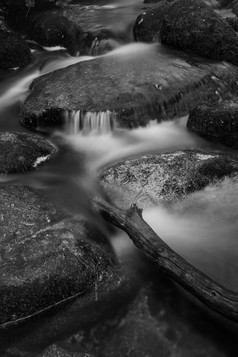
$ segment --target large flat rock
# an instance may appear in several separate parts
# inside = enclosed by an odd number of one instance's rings
[[[62,125],[71,119],[69,113],[79,112],[80,122],[97,116],[108,117],[117,121],[120,126],[129,128],[147,124],[152,119],[162,120],[181,116],[187,114],[199,101],[207,99],[217,101],[221,99],[233,97],[237,91],[238,70],[235,66],[222,62],[209,62],[197,57],[189,57],[184,53],[171,50],[159,45],[133,44],[121,48],[110,54],[90,61],[83,62],[58,70],[34,80],[30,88],[30,93],[22,107],[21,116],[21,123],[32,128]]]
[[[88,323],[99,316],[102,310],[110,309],[110,303],[113,296],[117,295],[124,283],[124,277],[113,253],[112,249],[105,236],[91,223],[79,217],[69,217],[62,211],[54,206],[45,196],[25,187],[6,186],[8,187],[0,187],[0,221],[0,265],[1,269],[0,286],[0,353],[4,352],[6,347],[23,349],[29,351],[40,349],[58,338],[60,333]]]

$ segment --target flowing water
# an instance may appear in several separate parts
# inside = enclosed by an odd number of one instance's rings
[[[2,183],[17,181],[50,192],[54,191],[53,198],[57,197],[57,203],[72,213],[80,212],[89,217],[91,212],[83,203],[87,196],[100,190],[97,181],[97,174],[102,168],[119,160],[146,153],[162,153],[178,150],[215,147],[186,130],[186,117],[175,120],[159,123],[152,121],[147,127],[130,130],[120,129],[113,120],[113,113],[109,112],[95,113],[83,113],[79,111],[65,113],[67,125],[62,132],[57,131],[51,135],[51,139],[60,149],[60,156],[33,174],[20,176],[11,178],[1,177]],[[237,276],[238,262],[237,258],[238,242],[238,222],[237,218],[238,208],[238,182],[226,181],[219,185],[207,188],[199,192],[193,194],[169,207],[163,205],[146,210],[143,214],[145,219],[164,241],[191,263],[227,287],[238,291],[238,280]],[[80,57],[70,57],[64,48],[51,50],[34,51],[32,64],[21,71],[17,71],[3,75],[0,84],[0,131],[27,131],[19,123],[19,110],[21,104],[27,96],[29,86],[34,78],[81,61],[90,61],[93,57],[88,56]],[[107,22],[108,16],[113,23],[114,15],[129,10],[129,19],[133,12],[134,18],[138,10],[134,1],[130,2],[102,1],[101,5],[96,5],[91,11],[99,11],[101,21]],[[122,233],[118,233],[116,237],[112,237],[112,243],[119,258],[126,256],[135,260],[135,249],[127,237]],[[116,49],[118,56],[129,55],[142,56],[143,61],[153,50],[153,45],[129,45]],[[98,17],[91,14],[94,22],[98,21]],[[128,18],[125,19],[124,27],[128,26]]]

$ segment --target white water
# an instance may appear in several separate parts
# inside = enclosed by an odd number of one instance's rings
[[[238,283],[236,278],[237,264],[236,253],[238,249],[237,243],[238,225],[235,218],[238,211],[238,198],[235,193],[238,187],[238,183],[232,184],[228,182],[221,187],[210,188],[193,195],[171,208],[161,206],[145,212],[144,216],[149,223],[168,244],[185,258],[212,277],[229,287],[238,290]],[[68,113],[69,122],[66,133],[57,133],[53,141],[60,137],[63,144],[71,148],[73,154],[79,155],[78,162],[80,162],[82,153],[86,160],[86,172],[72,171],[74,164],[66,166],[56,171],[56,175],[61,175],[60,189],[57,193],[60,203],[65,202],[70,211],[76,212],[79,204],[83,205],[82,199],[67,199],[74,197],[76,191],[84,194],[84,199],[95,183],[94,178],[95,173],[103,167],[119,160],[150,152],[159,153],[184,149],[192,149],[204,146],[204,141],[185,130],[186,118],[161,123],[151,122],[146,128],[139,128],[129,131],[120,129],[111,124],[111,113],[81,113],[77,111]],[[71,58],[63,56],[51,57],[45,61],[25,72],[10,79],[5,91],[0,97],[1,108],[10,106],[15,102],[23,101],[26,96],[29,84],[36,77],[57,69],[85,60],[90,60],[94,57],[77,57]],[[156,49],[156,45],[132,44],[113,51],[109,55],[125,57],[130,56],[143,59],[149,54],[153,54]],[[55,184],[55,172],[51,183],[51,175],[42,175],[27,178],[27,184],[48,189]],[[119,255],[134,251],[132,245],[124,240],[122,244],[118,237],[113,243]],[[88,187],[84,187],[86,181]]]
[[[99,135],[104,134],[111,133],[116,125],[116,121],[114,113],[108,110],[104,112],[83,112],[79,110],[77,111],[67,111],[64,113],[65,121],[65,129],[66,133],[76,135],[80,133],[84,135]]]
[[[238,222],[237,218],[238,208],[238,181],[233,182],[226,180],[221,184],[211,186],[199,192],[192,194],[172,207],[168,208],[161,206],[144,211],[143,216],[159,236],[173,249],[188,261],[217,281],[229,288],[238,291],[238,261],[237,257],[238,247]]]
[[[104,166],[122,159],[149,152],[157,152],[159,153],[184,149],[193,149],[204,145],[204,141],[196,136],[188,132],[185,128],[187,117],[185,117],[178,120],[159,123],[153,121],[145,127],[142,127],[131,130],[127,130],[116,128],[114,131],[98,135],[97,131],[93,131],[85,135],[81,132],[75,135],[59,134],[67,144],[71,146],[75,151],[84,153],[88,158],[88,163],[90,167],[97,171]]]

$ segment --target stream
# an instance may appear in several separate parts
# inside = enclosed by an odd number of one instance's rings
[[[178,150],[193,149],[221,149],[229,153],[229,150],[222,147],[208,142],[189,132],[186,128],[187,116],[171,121],[160,122],[151,121],[148,126],[130,130],[123,129],[111,125],[109,116],[105,115],[92,119],[85,120],[84,126],[80,128],[80,113],[74,112],[68,120],[69,124],[63,130],[56,130],[50,133],[38,132],[44,136],[49,136],[50,140],[59,147],[59,154],[56,160],[52,160],[33,174],[19,176],[7,178],[2,176],[0,180],[3,184],[19,181],[33,187],[42,188],[43,192],[48,192],[54,200],[57,195],[57,204],[63,205],[65,209],[71,213],[81,213],[86,216],[90,214],[84,204],[84,198],[100,190],[97,180],[98,173],[105,167],[120,160],[148,153],[165,153]],[[227,181],[219,185],[205,188],[170,206],[161,205],[144,211],[143,217],[166,243],[173,249],[192,264],[214,279],[231,289],[238,291],[238,280],[237,276],[238,264],[237,254],[238,244],[237,236],[238,228],[237,214],[238,210],[238,182],[231,186]],[[1,74],[0,91],[0,131],[18,131],[25,132],[29,130],[19,124],[19,112],[21,104],[27,96],[29,86],[33,79],[58,69],[83,61],[89,61],[96,57],[89,56],[70,57],[64,48],[48,48],[34,51],[32,63],[22,70]],[[103,1],[98,5],[87,5],[93,7],[87,20],[92,22],[93,26],[105,23],[109,25],[114,24],[121,30],[129,26],[131,19],[135,19],[138,12],[138,6],[136,1]],[[140,257],[135,254],[136,249],[124,233],[118,232],[110,238],[118,258],[131,266],[140,264]],[[130,43],[115,50],[118,56],[131,54],[149,56],[154,46]],[[115,19],[121,17],[126,14],[124,21],[115,23]],[[67,201],[66,196],[72,196]]]

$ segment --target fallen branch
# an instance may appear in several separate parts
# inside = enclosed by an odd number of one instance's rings
[[[189,263],[171,249],[151,228],[142,218],[142,211],[136,205],[132,205],[130,209],[126,211],[117,208],[99,199],[94,199],[94,208],[109,222],[126,232],[132,240],[137,248],[141,249],[146,256],[173,279],[207,306],[214,311],[233,321],[238,322],[238,292],[234,292],[226,288],[214,281]]]

